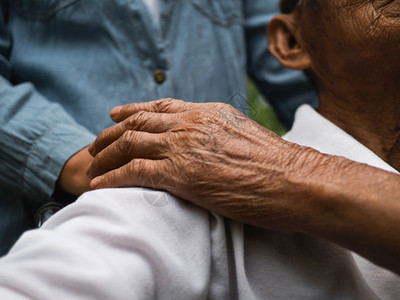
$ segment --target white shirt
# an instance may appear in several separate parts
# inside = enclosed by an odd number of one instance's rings
[[[342,156],[357,162],[368,164],[372,166],[396,173],[399,173],[370,150],[344,131],[320,115],[310,105],[302,105],[296,112],[295,123],[291,131],[283,137],[287,140],[302,145],[311,147],[323,153]],[[365,279],[377,295],[392,295],[383,297],[381,299],[396,299],[396,294],[400,296],[400,280],[398,276],[391,272],[377,266],[364,259],[353,252],[353,256],[360,270],[363,274]]]
[[[21,299],[221,299],[396,299],[400,293],[399,277],[355,256],[351,252],[328,242],[304,235],[276,233],[244,225],[224,218],[162,192],[137,188],[101,190],[84,194],[77,202],[67,207],[54,216],[39,230],[34,230],[24,234],[6,257],[0,259],[0,299],[8,299],[4,293],[15,295]],[[364,162],[391,169],[374,154],[306,105],[298,110],[293,130],[285,138],[307,145],[312,144],[332,154],[339,153],[351,157],[355,151]]]

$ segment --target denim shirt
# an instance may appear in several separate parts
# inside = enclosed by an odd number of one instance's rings
[[[62,167],[69,157],[90,143],[101,130],[113,124],[108,113],[116,105],[170,97],[197,102],[217,101],[230,103],[242,111],[247,112],[246,93],[246,74],[250,75],[272,104],[283,122],[288,126],[292,121],[295,108],[307,100],[315,103],[317,97],[302,73],[284,69],[268,52],[265,31],[268,21],[277,11],[276,0],[160,0],[160,24],[156,24],[143,0],[0,0],[0,196],[0,253],[4,253],[17,237],[30,225],[32,217],[28,213],[29,208],[50,200]]]

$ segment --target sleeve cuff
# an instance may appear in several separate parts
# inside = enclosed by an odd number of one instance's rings
[[[57,180],[65,163],[71,156],[91,143],[96,137],[83,127],[75,125],[73,126],[66,124],[59,124],[50,130],[35,143],[30,150],[25,169],[23,173],[23,183],[22,185],[23,193],[27,195],[33,200],[37,202],[45,202],[50,199],[54,191]]]

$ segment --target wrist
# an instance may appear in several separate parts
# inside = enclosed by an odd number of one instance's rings
[[[276,207],[280,214],[276,220],[277,224],[270,229],[288,232],[293,232],[307,234],[315,234],[316,230],[323,224],[328,224],[329,222],[326,212],[330,210],[332,205],[338,205],[337,210],[341,207],[339,203],[333,203],[329,201],[330,195],[336,193],[330,185],[330,175],[341,161],[336,157],[323,154],[311,148],[289,143],[281,145],[274,159],[273,164],[276,169],[272,178],[270,172],[266,172],[264,185],[266,188],[265,194],[267,199],[263,202],[270,202],[275,203]],[[267,168],[271,169],[271,162],[269,162]]]
[[[89,190],[90,190],[90,179],[86,176],[86,171],[93,159],[89,152],[87,146],[85,148],[79,151],[72,156],[65,164],[60,174],[59,178],[57,182],[57,187],[64,191],[73,195],[78,196]]]
[[[342,222],[347,214],[351,205],[351,200],[352,196],[358,189],[342,178],[339,174],[351,172],[353,162],[341,157],[331,155],[323,154],[313,149],[302,146],[291,165],[291,171],[288,175],[289,188],[291,192],[288,196],[292,198],[295,203],[293,203],[296,213],[296,218],[295,231],[300,233],[327,238],[333,233],[337,233],[339,228],[344,228],[345,224]]]

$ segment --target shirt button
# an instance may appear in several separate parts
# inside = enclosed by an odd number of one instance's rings
[[[157,69],[154,73],[154,78],[157,83],[160,84],[164,82],[166,78],[166,75],[164,71],[159,69]]]

